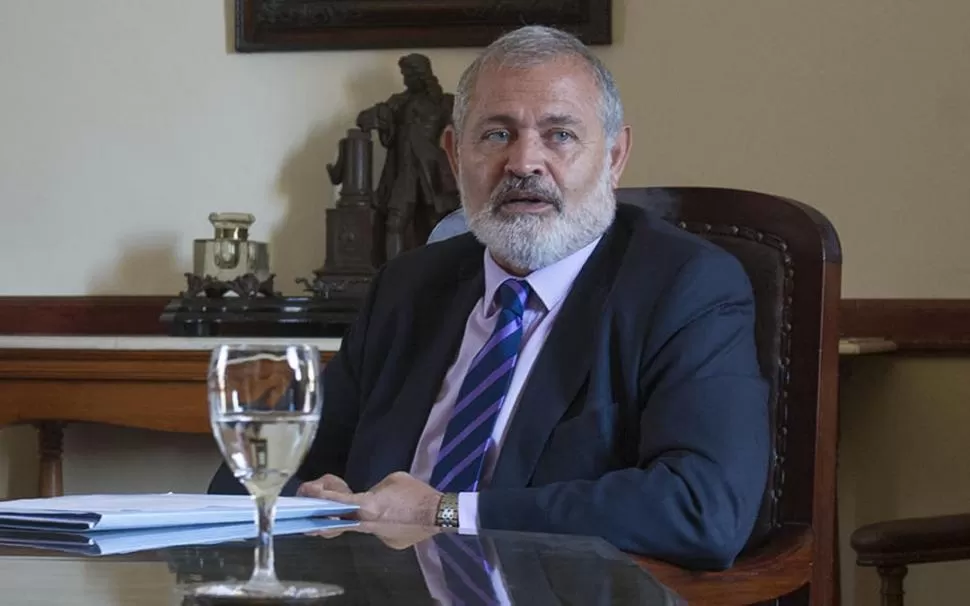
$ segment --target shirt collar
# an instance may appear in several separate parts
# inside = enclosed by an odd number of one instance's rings
[[[569,291],[576,277],[603,236],[600,236],[584,247],[555,263],[537,270],[522,278],[510,274],[497,264],[487,249],[484,254],[485,300],[486,315],[491,315],[495,310],[495,294],[500,285],[507,279],[524,279],[529,285],[539,301],[547,311],[558,305]]]

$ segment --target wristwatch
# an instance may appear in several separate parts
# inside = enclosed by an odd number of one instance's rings
[[[436,511],[435,520],[435,525],[440,527],[451,528],[459,528],[458,493],[444,493],[440,500]]]

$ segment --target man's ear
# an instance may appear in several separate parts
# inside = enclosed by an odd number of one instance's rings
[[[619,187],[619,183],[627,162],[632,145],[632,129],[629,125],[625,125],[621,130],[616,139],[610,151],[610,169],[612,177],[612,184],[613,188]]]
[[[453,125],[449,124],[444,130],[440,139],[440,144],[446,153],[453,174],[457,179],[458,171],[458,152],[457,148],[458,142],[458,137]]]

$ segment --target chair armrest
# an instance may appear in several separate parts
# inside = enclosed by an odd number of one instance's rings
[[[692,571],[675,566],[668,563],[631,554],[632,559],[664,585],[690,604],[703,604],[707,606],[744,606],[750,604],[771,601],[795,591],[809,582],[811,578],[814,539],[811,529],[792,526],[779,529],[762,545],[747,553],[742,554],[730,569],[723,571]]]
[[[864,566],[891,566],[970,559],[970,514],[902,519],[871,524],[859,528],[852,534],[850,542],[857,555],[857,564]]]

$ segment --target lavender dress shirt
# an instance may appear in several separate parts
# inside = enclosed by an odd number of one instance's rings
[[[492,443],[486,452],[481,485],[487,486],[494,468],[510,421],[519,404],[518,397],[524,384],[561,307],[576,277],[599,241],[599,237],[585,247],[556,263],[531,273],[525,279],[533,290],[534,296],[530,296],[523,318],[523,337],[520,351],[505,400],[492,432]],[[506,279],[514,277],[501,268],[486,250],[484,254],[484,293],[469,315],[458,356],[447,372],[418,443],[410,474],[426,483],[432,474],[444,434],[462,382],[474,357],[490,336],[497,322],[498,312],[495,296],[497,289]],[[478,493],[459,493],[459,521],[463,530],[476,529],[478,524]]]

